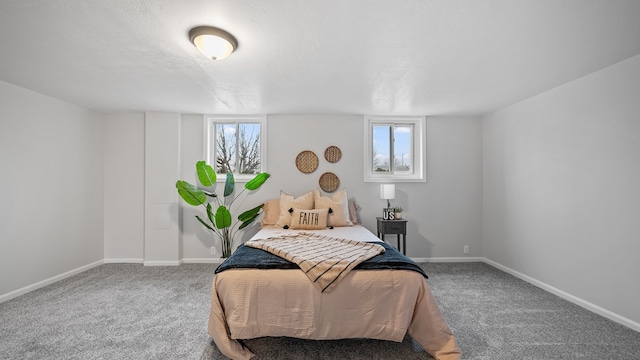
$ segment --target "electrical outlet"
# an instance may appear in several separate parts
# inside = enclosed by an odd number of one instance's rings
[[[463,249],[465,254],[468,254],[469,252],[469,246],[467,245],[465,245]]]
[[[216,255],[216,249],[215,247],[211,247],[210,250],[211,255]]]

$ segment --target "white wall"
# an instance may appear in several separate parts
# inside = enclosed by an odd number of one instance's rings
[[[103,178],[103,115],[0,81],[0,198],[3,202],[0,211],[0,297],[9,297],[24,288],[73,270],[101,262],[103,258]]]
[[[104,202],[104,256],[106,262],[142,262],[144,258],[144,114],[111,114],[106,117],[104,125],[104,163]]]
[[[407,242],[407,254],[412,257],[421,258],[464,257],[481,256],[481,214],[482,192],[481,119],[474,117],[429,117],[427,121],[427,183],[396,183],[396,199],[392,202],[405,208],[404,216],[409,220]],[[364,225],[375,233],[375,217],[380,215],[387,202],[379,199],[379,183],[363,183],[363,115],[270,115],[267,120],[268,148],[268,170],[272,176],[259,190],[250,194],[245,201],[247,209],[268,199],[277,198],[281,190],[297,196],[318,187],[319,176],[329,170],[340,178],[340,188],[346,188],[349,196],[355,198],[362,208],[359,214]],[[185,259],[202,259],[216,257],[209,254],[209,246],[220,246],[193,217],[202,210],[183,204],[181,229],[183,252]],[[181,179],[195,182],[194,163],[202,158],[202,115],[183,115],[181,131]],[[313,150],[320,158],[319,168],[311,174],[305,174],[298,171],[295,165],[296,154],[304,150]],[[342,158],[337,164],[328,163],[323,157],[324,150],[331,145],[338,146],[342,151]],[[242,236],[243,241],[255,233],[258,229],[254,226]],[[463,255],[463,245],[470,245],[471,254]]]
[[[145,117],[145,135],[144,140],[145,152],[144,156],[145,182],[144,196],[145,200],[144,217],[144,265],[178,265],[181,258],[181,248],[180,244],[178,195],[175,187],[175,183],[180,174],[180,130],[181,118],[180,114],[159,112],[146,112]]]
[[[216,240],[209,230],[205,229],[195,218],[195,215],[205,216],[201,207],[195,207],[182,203],[184,205],[180,207],[180,232],[183,257],[192,261],[206,261],[215,258],[220,258],[221,252],[220,242]],[[204,160],[203,139],[204,133],[203,115],[184,114],[181,120],[181,138],[180,179],[187,181],[192,184],[196,184],[195,162]],[[209,249],[211,247],[216,247],[217,251],[217,255],[212,256]]]
[[[640,329],[640,288],[637,277],[640,273],[640,185],[640,55],[489,115],[483,120],[484,182],[483,237],[484,257],[569,294],[630,320],[630,326]]]

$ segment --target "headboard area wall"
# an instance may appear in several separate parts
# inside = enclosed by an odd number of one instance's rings
[[[480,256],[481,247],[481,123],[477,117],[427,117],[427,183],[397,183],[394,203],[405,208],[404,216],[409,222],[407,228],[407,255],[416,258],[454,257],[462,256],[463,245],[469,245],[472,253],[465,256]],[[245,198],[243,207],[249,208],[278,196],[281,190],[298,197],[311,189],[320,188],[319,180],[324,173],[333,173],[339,180],[338,189],[346,188],[350,198],[355,198],[361,207],[359,215],[362,225],[375,233],[376,217],[380,215],[387,202],[379,200],[379,183],[364,183],[363,176],[364,119],[362,115],[269,115],[267,119],[267,170],[272,176],[259,190],[251,193]],[[200,209],[182,206],[181,221],[182,258],[187,259],[211,258],[209,248],[215,244],[213,239],[193,217]],[[202,115],[183,115],[181,129],[181,179],[194,181],[193,164],[202,158]],[[300,171],[296,165],[296,158],[303,150],[312,152],[318,156],[317,167],[311,172]],[[326,149],[332,146],[339,148],[341,153],[339,161],[333,162],[327,161],[324,156]],[[239,239],[246,242],[258,229],[257,224],[246,229]]]

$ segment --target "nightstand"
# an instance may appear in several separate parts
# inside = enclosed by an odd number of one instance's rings
[[[384,241],[385,234],[397,234],[397,240],[398,250],[402,252],[406,256],[406,225],[408,221],[403,219],[395,220],[385,220],[381,217],[377,217],[377,235],[380,239]],[[402,235],[402,244],[400,241],[400,235]]]

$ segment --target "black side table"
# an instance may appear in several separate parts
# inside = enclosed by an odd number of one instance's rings
[[[397,240],[398,250],[402,252],[406,256],[406,225],[408,221],[403,219],[393,220],[385,220],[381,217],[377,217],[377,235],[381,240],[385,241],[384,234],[397,234]],[[402,235],[402,244],[400,241],[400,235]]]

